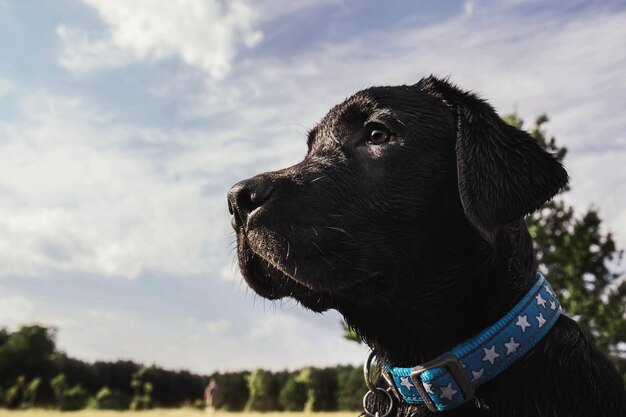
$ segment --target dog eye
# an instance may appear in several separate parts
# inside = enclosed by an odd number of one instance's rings
[[[375,129],[370,132],[370,135],[366,142],[369,145],[379,145],[383,143],[388,142],[391,138],[391,136],[390,132],[378,129]]]

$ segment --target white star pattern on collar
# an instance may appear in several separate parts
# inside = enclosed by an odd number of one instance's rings
[[[423,384],[424,388],[427,393],[434,394],[434,392],[432,390],[432,384],[425,382],[423,382]]]
[[[409,380],[409,378],[407,377],[401,377],[401,385],[407,388],[407,390],[412,391],[410,390],[414,387],[413,386]]]
[[[548,284],[547,284],[545,285],[544,286],[544,287],[549,294],[553,297],[555,297],[555,293],[553,292]]]
[[[440,388],[441,392],[441,397],[448,399],[450,401],[452,401],[453,396],[458,392],[452,388],[452,384],[450,381],[446,387]]]
[[[471,370],[473,377],[471,381],[471,382],[475,382],[476,381],[482,377],[484,373],[484,368],[482,368],[478,371]]]
[[[555,301],[550,301],[550,307],[552,310],[556,310],[556,305]]]
[[[538,294],[536,298],[537,305],[541,305],[544,309],[545,307],[546,300],[543,299],[541,295],[542,294]]]
[[[491,348],[487,349],[488,348],[483,348],[485,355],[482,360],[483,361],[488,361],[493,365],[496,358],[500,356],[496,351],[496,347],[494,344]]]
[[[507,350],[506,354],[509,355],[515,353],[520,345],[520,343],[515,342],[514,338],[512,337],[511,337],[509,342],[504,344]]]
[[[541,312],[538,317],[537,315],[536,318],[538,322],[539,328],[541,328],[546,322],[545,318],[543,316]]]
[[[528,316],[526,315],[522,315],[524,316],[518,316],[518,321],[517,319],[516,325],[520,327],[522,330],[522,332],[525,332],[527,327],[531,327],[531,326],[528,322]]]

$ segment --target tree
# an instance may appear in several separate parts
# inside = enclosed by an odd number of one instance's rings
[[[579,213],[560,198],[555,198],[538,211],[526,217],[526,221],[533,239],[540,271],[545,274],[555,288],[565,313],[577,321],[585,333],[594,340],[596,346],[614,361],[626,379],[626,279],[620,277],[619,271],[623,254],[623,250],[618,250],[611,234],[603,232],[599,214],[593,207]],[[567,152],[567,148],[557,146],[554,137],[547,138],[543,126],[548,120],[547,116],[541,115],[536,119],[535,124],[530,133],[546,150],[554,154],[559,160],[563,160]],[[515,115],[504,117],[507,122],[519,128],[523,127],[523,122]],[[569,187],[562,191],[567,192]]]
[[[305,384],[298,380],[298,373],[291,373],[288,379],[280,392],[278,401],[281,407],[284,411],[303,411],[307,398],[307,389]]]
[[[341,321],[341,324],[343,328],[344,334],[343,332],[343,337],[347,340],[355,342],[360,344],[362,342],[355,329],[350,327],[345,321]]]
[[[95,396],[89,400],[88,406],[89,408],[105,410],[124,410],[128,409],[130,403],[129,399],[124,393],[113,390],[105,386],[106,387],[101,388]]]
[[[42,382],[41,378],[37,377],[31,380],[26,386],[24,390],[23,399],[23,405],[28,408],[33,406],[36,400],[38,392]]]
[[[249,396],[249,390],[248,381],[250,376],[250,372],[234,372],[221,374],[217,373],[212,375],[212,378],[216,380],[218,385],[221,399],[219,407],[221,407],[229,411],[243,411]]]
[[[307,387],[307,400],[305,404],[305,411],[309,412],[322,411],[333,411],[337,409],[337,399],[335,394],[337,390],[337,373],[335,368],[322,368],[306,367],[301,370],[297,379]]]
[[[0,346],[2,346],[7,341],[9,337],[9,333],[6,328],[0,328]]]
[[[52,356],[55,350],[55,346],[54,337],[55,333],[54,329],[36,325],[30,326],[22,326],[18,331],[8,334],[5,332],[0,337],[6,340],[0,346],[0,373],[1,379],[0,384],[12,383],[22,374],[25,378],[30,379],[40,376],[49,378],[53,373],[53,369]]]
[[[249,392],[249,397],[245,409],[248,411],[273,411],[279,409],[278,398],[282,385],[282,379],[280,374],[276,374],[262,369],[255,369],[250,375],[248,380]]]
[[[339,410],[358,410],[362,408],[362,396],[366,393],[367,389],[364,379],[363,370],[362,366],[346,366],[337,368],[337,380],[338,386],[336,395],[337,399],[337,406]]]
[[[56,405],[60,410],[65,411],[79,410],[85,407],[89,398],[87,391],[79,384],[70,387],[64,374],[59,374],[53,378],[50,382],[51,387],[56,399]]]
[[[24,375],[20,375],[12,386],[8,388],[4,394],[3,402],[5,407],[11,409],[18,408],[22,404],[24,392],[26,384],[26,379]]]
[[[154,405],[151,397],[153,390],[153,383],[145,380],[146,378],[147,368],[142,368],[133,374],[131,382],[131,387],[134,393],[129,407],[133,410],[144,410],[153,408]]]

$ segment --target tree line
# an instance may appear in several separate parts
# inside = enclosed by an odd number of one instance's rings
[[[203,407],[204,390],[211,378],[219,386],[218,407],[233,411],[249,410],[254,411],[326,411],[359,409],[362,396],[366,391],[361,367],[348,365],[325,368],[307,367],[299,370],[274,372],[262,369],[201,375],[185,371],[172,371],[153,366],[147,367],[131,361],[99,362],[90,363],[72,358],[55,348],[55,329],[39,325],[29,325],[12,332],[0,328],[0,404],[7,408],[43,407],[64,410],[76,410],[86,408],[124,410],[128,409],[139,410],[157,407]]]

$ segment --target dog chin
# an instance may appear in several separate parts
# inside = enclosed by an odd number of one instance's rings
[[[322,312],[333,308],[330,302],[333,298],[328,294],[322,294],[304,286],[279,270],[253,252],[248,249],[248,254],[245,258],[245,262],[240,260],[240,267],[243,276],[247,284],[260,296],[270,300],[275,300],[290,297],[294,299],[306,308],[316,312]]]
[[[318,253],[301,253],[302,247],[292,248],[288,261],[285,256],[287,250],[283,248],[281,235],[259,228],[255,228],[239,235],[240,268],[247,283],[259,295],[265,298],[274,300],[286,297],[291,297],[307,308],[317,312],[337,308],[336,301],[362,296],[368,299],[377,298],[379,293],[386,293],[389,280],[382,278],[378,272],[362,276],[355,276],[354,271],[344,265],[339,266],[330,273],[321,271],[328,270],[328,264],[322,262]]]
[[[243,276],[247,284],[259,295],[267,299],[273,300],[282,298],[288,295],[281,292],[281,285],[278,283],[274,283],[269,279],[268,274],[264,273],[258,268],[251,267],[251,265],[247,265],[245,269],[241,267]]]

